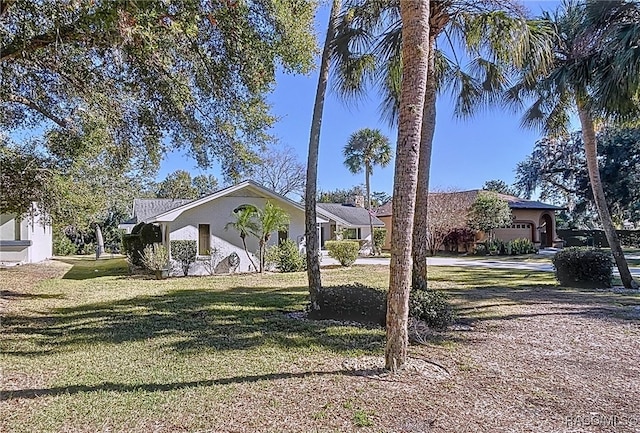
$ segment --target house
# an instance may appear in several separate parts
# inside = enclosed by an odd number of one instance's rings
[[[520,238],[528,239],[542,248],[558,246],[563,243],[557,238],[555,212],[564,208],[537,201],[524,199],[510,195],[498,194],[499,197],[507,201],[513,215],[513,222],[510,227],[500,228],[493,231],[496,238],[504,241],[508,241]],[[376,210],[376,216],[385,223],[387,230],[387,236],[384,248],[390,250],[391,237],[392,204],[390,200]],[[465,202],[472,203],[482,190],[472,190],[467,191],[448,193],[437,193],[440,194],[459,194]],[[478,240],[483,240],[483,234],[479,234]]]
[[[370,247],[372,239],[371,228],[368,210],[364,206],[364,197],[360,196],[356,196],[350,202],[342,204],[338,203],[317,203],[317,212],[329,221],[320,224],[320,244],[323,249],[327,240],[334,240],[338,238],[358,240],[362,241]],[[371,221],[374,228],[385,228],[385,223],[373,215]]]
[[[162,233],[163,243],[168,249],[172,240],[196,240],[198,260],[189,273],[196,274],[203,274],[207,272],[201,261],[208,258],[211,251],[215,250],[215,254],[222,265],[217,267],[217,272],[227,272],[232,268],[238,271],[254,271],[251,261],[257,264],[258,240],[253,236],[247,236],[246,241],[250,259],[244,249],[239,233],[231,227],[227,228],[227,224],[233,221],[233,214],[246,205],[262,208],[269,201],[283,209],[289,214],[290,221],[286,230],[272,234],[269,245],[274,245],[286,239],[290,239],[297,243],[300,249],[304,249],[305,217],[304,205],[297,203],[262,186],[254,181],[248,180],[218,191],[207,196],[194,200],[148,199],[135,199],[131,219],[118,226],[129,232],[134,225],[143,222],[158,225]],[[316,221],[320,225],[330,221],[319,214]],[[232,263],[239,259],[239,264]]]
[[[0,214],[0,263],[7,264],[37,263],[51,258],[53,254],[52,227],[51,223],[47,217],[38,212],[37,207],[34,203],[29,214],[19,217],[14,214]]]

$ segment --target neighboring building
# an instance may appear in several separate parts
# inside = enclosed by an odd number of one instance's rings
[[[364,198],[360,196],[356,196],[350,203],[343,204],[335,203],[317,203],[317,210],[319,214],[328,219],[328,222],[320,224],[320,243],[322,249],[327,240],[333,240],[337,239],[339,234],[345,239],[351,239],[363,241],[370,248],[372,237],[368,210],[364,208]],[[373,228],[382,228],[385,226],[384,222],[372,215]]]
[[[37,263],[51,258],[53,254],[52,229],[50,221],[39,213],[34,203],[31,214],[19,218],[14,214],[0,214],[0,263]]]
[[[510,195],[498,194],[499,197],[507,201],[512,212],[514,219],[511,226],[494,230],[494,234],[497,239],[508,241],[520,238],[528,239],[541,248],[559,246],[563,243],[557,238],[555,212],[564,208],[537,201],[523,199]],[[376,216],[385,223],[387,230],[387,237],[384,249],[390,249],[391,241],[392,204],[390,200],[376,210]],[[481,190],[472,190],[444,194],[464,194],[469,203],[473,202]],[[484,238],[480,233],[479,240]]]

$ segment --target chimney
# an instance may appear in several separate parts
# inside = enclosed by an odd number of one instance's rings
[[[361,195],[355,195],[348,198],[346,203],[344,204],[355,207],[365,208],[365,197]]]

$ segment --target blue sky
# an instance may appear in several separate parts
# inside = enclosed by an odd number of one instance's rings
[[[432,188],[446,188],[469,189],[480,188],[486,180],[501,179],[508,183],[513,183],[516,164],[524,159],[532,150],[535,141],[541,137],[540,132],[522,129],[520,125],[520,113],[511,113],[498,109],[480,113],[470,119],[462,120],[454,118],[452,101],[447,94],[439,96],[437,107],[437,124],[434,140],[430,183]],[[356,106],[348,106],[337,98],[336,94],[329,88],[326,100],[320,142],[318,187],[323,190],[345,188],[364,183],[364,175],[352,175],[343,164],[342,149],[352,133],[362,128],[379,128],[396,146],[397,132],[380,119],[378,110],[379,100],[375,93],[371,93],[368,100]],[[285,145],[292,147],[302,162],[306,163],[310,126],[318,75],[315,71],[308,76],[278,74],[276,87],[269,97],[273,112],[280,120],[271,132]],[[195,161],[179,152],[174,152],[165,157],[157,179],[162,179],[169,173],[178,169],[188,170],[193,174],[210,173],[219,177],[219,169],[215,167],[205,171],[197,168]],[[371,180],[372,190],[391,193],[393,186],[394,163],[385,168],[375,168]],[[558,1],[529,1],[524,3],[536,15],[541,9],[554,9]],[[328,13],[328,6],[324,6],[317,15],[316,28],[319,35],[324,34]],[[322,42],[323,36],[317,38]]]

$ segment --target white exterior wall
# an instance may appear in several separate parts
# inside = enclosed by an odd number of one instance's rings
[[[0,248],[0,262],[35,263],[43,261],[52,257],[52,228],[50,224],[46,223],[43,224],[43,219],[37,215],[32,218],[26,217],[18,223],[16,223],[15,215],[2,214],[0,217],[0,240],[5,241],[22,241],[22,245],[2,245]]]
[[[237,231],[231,227],[225,231],[226,224],[234,220],[232,211],[242,204],[250,204],[263,209],[268,199],[253,197],[241,197],[225,196],[184,212],[174,221],[167,223],[169,232],[169,240],[195,240],[197,245],[199,240],[198,224],[210,224],[210,247],[219,249],[218,260],[226,260],[234,251],[241,261],[236,271],[241,272],[250,271],[251,264],[244,250],[241,239]],[[299,245],[304,236],[304,211],[287,203],[273,200],[273,203],[282,208],[289,214],[290,218],[288,237]],[[258,266],[258,240],[253,236],[247,236],[247,249],[252,255],[253,262]],[[190,274],[201,275],[207,274],[205,267],[197,262],[191,267]],[[268,245],[275,245],[278,241],[278,232],[273,232]],[[217,273],[230,272],[224,262],[217,267]]]
[[[30,239],[32,243],[31,247],[29,247],[28,259],[29,263],[37,263],[49,259],[53,256],[52,245],[52,226],[49,224],[43,224],[40,216],[35,216],[33,220],[27,219],[23,220],[21,226],[22,233],[26,236],[22,239]]]

